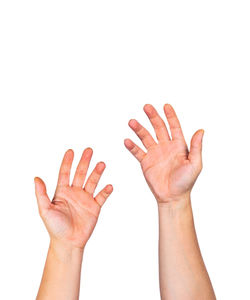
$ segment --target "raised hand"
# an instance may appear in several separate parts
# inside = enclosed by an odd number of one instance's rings
[[[195,182],[202,168],[202,155],[201,157],[203,130],[199,130],[193,135],[189,152],[179,121],[172,106],[168,104],[164,105],[164,110],[169,126],[171,133],[171,138],[164,122],[152,105],[148,104],[144,106],[144,110],[148,117],[155,131],[158,142],[156,142],[148,131],[137,121],[133,119],[129,121],[129,125],[140,139],[147,150],[147,153],[129,139],[125,139],[124,143],[126,147],[137,159],[140,162],[143,173],[150,188],[159,203],[165,203],[181,199],[188,197]]]
[[[35,177],[35,189],[40,215],[47,229],[51,239],[67,244],[74,247],[83,248],[91,235],[95,226],[102,206],[111,193],[113,189],[112,185],[108,185],[104,188],[95,196],[93,196],[101,176],[105,168],[104,162],[99,162],[96,166],[83,187],[93,151],[90,147],[84,150],[76,170],[72,184],[70,186],[70,172],[73,160],[74,154],[72,150],[68,150],[65,154],[60,168],[58,181],[54,197],[52,201],[48,197],[45,184],[40,178]]]

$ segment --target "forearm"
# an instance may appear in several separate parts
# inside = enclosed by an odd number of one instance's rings
[[[161,300],[179,300],[202,300],[212,300],[216,299],[213,290],[206,268],[203,261],[196,236],[190,199],[182,199],[181,205],[175,205],[175,203],[170,203],[158,204],[159,216],[159,250],[160,278]]]
[[[55,242],[51,242],[49,248],[45,265],[42,279],[36,300],[75,300],[79,299],[80,276],[81,272],[81,268],[83,253],[83,249],[70,247],[65,245],[59,244]]]

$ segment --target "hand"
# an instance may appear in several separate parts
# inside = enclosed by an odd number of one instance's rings
[[[74,154],[72,150],[68,150],[65,154],[61,166],[57,186],[52,202],[47,195],[45,183],[38,177],[35,178],[35,189],[40,215],[47,229],[52,241],[58,241],[73,247],[83,248],[91,235],[95,226],[102,206],[111,193],[113,189],[112,185],[108,185],[103,189],[94,197],[94,193],[101,176],[105,168],[104,162],[99,162],[87,180],[83,189],[83,186],[93,152],[91,148],[86,148],[83,153],[75,173],[72,185],[69,184],[70,172],[73,160]]]
[[[192,188],[202,168],[202,158],[201,154],[202,146],[202,139],[204,131],[199,129],[193,136],[191,141],[190,152],[185,141],[179,121],[173,108],[168,104],[164,105],[164,110],[170,129],[172,138],[171,139],[164,122],[152,105],[148,104],[144,106],[144,110],[148,117],[155,131],[158,142],[158,144],[153,138],[147,130],[134,119],[129,121],[129,125],[141,140],[147,151],[146,153],[132,141],[129,139],[125,139],[124,143],[126,147],[137,159],[140,162],[143,173],[150,188],[159,203],[166,203],[181,199],[184,197],[189,196]]]

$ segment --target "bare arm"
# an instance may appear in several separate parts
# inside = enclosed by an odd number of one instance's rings
[[[201,150],[203,131],[199,130],[194,134],[189,151],[184,138],[179,121],[171,105],[164,105],[164,111],[168,121],[171,133],[171,137],[164,122],[152,105],[145,105],[144,110],[154,128],[158,142],[156,142],[147,130],[135,120],[130,120],[129,125],[141,140],[148,152],[144,151],[129,139],[125,139],[125,146],[140,162],[143,173],[148,184],[157,201],[159,216],[159,267],[161,296],[162,300],[199,300],[203,299],[210,300],[215,300],[215,295],[201,255],[195,231],[192,211],[190,197],[191,190],[202,168]]]
[[[195,231],[191,206],[190,199],[181,199],[190,203],[186,205],[186,203],[183,208],[175,208],[159,205],[159,261],[160,281],[161,295],[163,300],[168,299],[189,299],[187,300],[198,299],[210,300],[215,299],[215,297],[212,286],[201,255]]]
[[[94,193],[101,176],[105,168],[105,164],[102,162],[98,163],[83,187],[91,158],[92,154],[92,149],[88,148],[84,151],[78,166],[72,184],[69,183],[70,173],[73,160],[73,151],[69,150],[65,153],[60,170],[56,191],[52,201],[48,197],[44,182],[39,178],[35,178],[35,186],[36,194],[40,215],[45,225],[50,236],[50,243],[43,274],[37,297],[37,300],[75,300],[79,299],[80,280],[82,260],[85,246],[95,227],[102,206],[113,190],[112,186],[108,185],[94,197]]]

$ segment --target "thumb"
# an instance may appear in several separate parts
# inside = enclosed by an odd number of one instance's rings
[[[38,177],[36,177],[34,178],[35,186],[35,192],[37,200],[39,211],[40,215],[41,215],[43,211],[49,208],[50,204],[51,203],[49,198],[47,194],[46,187],[46,186],[42,179]]]
[[[201,130],[196,131],[191,140],[190,150],[188,158],[192,164],[199,166],[201,169],[202,165],[202,141],[204,133],[204,130],[201,129]]]

